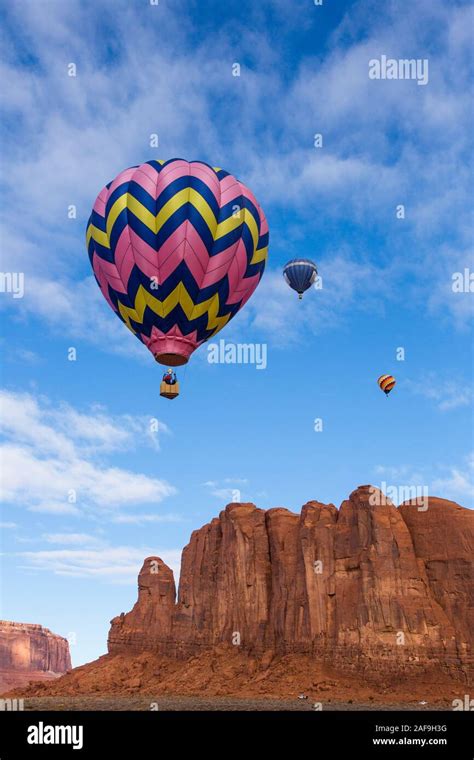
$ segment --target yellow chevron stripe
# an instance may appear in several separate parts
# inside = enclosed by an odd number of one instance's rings
[[[245,222],[249,228],[252,237],[254,250],[257,248],[259,237],[259,232],[256,221],[251,213],[248,209],[244,209],[245,213]]]
[[[243,220],[241,214],[235,214],[220,222],[217,226],[216,234],[214,239],[217,240],[235,229],[239,226],[243,225]]]
[[[193,188],[189,188],[190,196],[190,201],[205,220],[213,238],[215,239],[215,235],[218,224],[218,222],[211,208],[203,196]]]
[[[213,238],[217,227],[217,220],[211,208],[205,199],[193,188],[184,188],[169,199],[157,215],[152,214],[142,203],[129,193],[125,193],[115,201],[107,216],[107,233],[110,237],[115,223],[120,213],[127,208],[146,226],[156,235],[172,215],[187,202],[191,203],[207,224]]]
[[[263,261],[266,261],[268,254],[268,246],[265,247],[257,250],[256,249],[253,256],[250,262],[250,265],[259,263]]]
[[[91,223],[87,228],[86,237],[86,243],[88,248],[91,237],[96,242],[103,246],[103,247],[110,248],[109,240],[107,234],[101,230]]]
[[[207,329],[217,332],[230,320],[230,314],[221,317],[217,316],[219,309],[219,297],[217,293],[203,303],[195,304],[181,281],[163,302],[152,295],[140,285],[138,289],[133,308],[123,305],[118,299],[118,308],[123,320],[131,331],[135,333],[130,323],[131,319],[139,324],[143,324],[144,311],[147,306],[160,317],[164,318],[179,304],[182,308],[188,320],[194,319],[208,313]]]
[[[129,193],[125,193],[117,199],[110,210],[106,221],[107,231],[105,232],[90,224],[86,234],[86,241],[88,246],[91,238],[103,247],[110,249],[110,238],[115,222],[122,211],[127,207],[147,227],[156,234],[173,214],[185,203],[190,202],[205,221],[214,239],[217,240],[242,225],[246,224],[251,234],[254,248],[254,253],[250,263],[256,264],[266,260],[268,253],[268,247],[257,249],[259,234],[257,224],[251,212],[244,207],[239,215],[232,215],[218,224],[211,208],[205,199],[193,188],[184,188],[170,199],[155,217],[142,203]]]
[[[217,225],[217,220],[211,208],[205,199],[193,188],[184,188],[177,193],[165,204],[156,217],[155,226],[150,228],[157,234],[162,227],[174,213],[186,203],[190,202],[203,218],[213,236]]]
[[[170,217],[173,214],[189,200],[189,188],[184,188],[169,199],[154,219],[154,224],[151,228],[153,232],[157,233]]]
[[[258,243],[259,233],[257,225],[253,216],[249,210],[245,207],[241,209],[240,214],[232,215],[223,221],[219,223],[214,239],[217,240],[236,228],[240,225],[246,224],[251,234],[254,249],[254,251]]]
[[[177,302],[181,305],[189,321],[191,321],[207,313],[208,317],[207,326],[207,330],[216,329],[220,329],[225,325],[228,320],[230,315],[222,317],[217,316],[220,305],[218,293],[204,302],[195,305],[187,291],[183,282],[179,284],[181,286]]]
[[[117,199],[111,208],[109,212],[106,217],[106,226],[107,234],[110,241],[113,226],[117,218],[122,211],[129,205],[128,200],[129,196],[131,198],[128,193],[125,193]]]

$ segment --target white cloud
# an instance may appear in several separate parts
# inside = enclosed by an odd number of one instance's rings
[[[13,314],[19,321],[33,318],[43,320],[54,334],[63,335],[66,326],[68,339],[88,342],[105,351],[144,362],[148,361],[153,367],[153,359],[143,344],[137,340],[106,304],[93,277],[89,276],[81,280],[73,280],[69,277],[52,279],[26,274],[25,279],[25,294],[23,298],[12,302]]]
[[[3,466],[2,495],[5,501],[22,505],[32,511],[56,514],[78,514],[92,510],[105,514],[124,506],[157,503],[176,492],[175,488],[164,480],[120,468],[97,463],[97,453],[105,454],[118,448],[135,447],[141,430],[146,441],[145,421],[133,420],[128,417],[107,417],[103,409],[89,416],[66,405],[53,407],[44,399],[25,394],[3,391],[0,395],[2,409],[4,442],[0,448]],[[94,462],[87,459],[92,453],[95,457]]]
[[[386,488],[399,489],[401,494],[411,487],[423,488],[431,496],[436,496],[450,500],[458,499],[463,506],[470,507],[474,496],[474,451],[464,458],[460,465],[449,465],[437,463],[432,464],[430,468],[424,466],[421,470],[417,470],[410,465],[390,466],[379,465],[374,468],[374,472],[383,479],[383,483]],[[408,497],[404,496],[399,501],[404,501]]]
[[[128,524],[141,525],[149,523],[176,523],[181,522],[185,519],[181,516],[176,514],[142,514],[138,513],[132,514],[127,514],[121,513],[112,517],[111,521],[118,524]]]
[[[216,488],[211,491],[212,495],[219,499],[224,501],[229,502],[233,500],[236,492],[240,493],[239,489],[223,488]],[[237,497],[237,500],[240,500],[240,497]]]
[[[16,347],[15,351],[15,355],[17,359],[23,363],[37,364],[40,360],[40,356],[35,352],[28,349],[24,349]]]
[[[223,501],[229,502],[234,501],[244,501],[242,494],[241,486],[244,486],[248,484],[248,479],[244,478],[235,478],[228,477],[218,480],[209,480],[201,484],[210,491],[211,495]]]
[[[35,398],[30,395],[6,391],[0,391],[0,403],[2,414],[0,422],[2,433],[7,439],[38,448],[45,454],[60,455],[65,458],[73,458],[75,451],[75,447],[72,440],[62,432],[57,430],[50,424],[43,421],[45,416]]]
[[[47,494],[42,497],[36,492],[32,495],[25,493],[23,499],[19,498],[21,502],[20,506],[25,506],[31,512],[54,515],[64,515],[79,516],[83,513],[82,509],[67,501],[57,500]],[[3,457],[3,450],[0,446],[0,457]],[[12,493],[12,501],[14,501],[14,496]]]
[[[306,232],[323,232],[329,223],[360,225],[364,233],[382,230],[389,242],[380,244],[360,269],[345,257],[357,276],[367,273],[355,299],[348,292],[335,302],[322,295],[317,330],[329,329],[351,305],[359,309],[363,302],[382,305],[387,295],[406,299],[407,288],[423,296],[434,313],[450,314],[458,326],[467,323],[473,299],[456,297],[445,287],[451,262],[448,247],[459,252],[461,265],[470,251],[461,239],[463,229],[469,229],[470,183],[467,157],[471,122],[467,34],[470,9],[448,6],[441,0],[422,1],[400,13],[396,3],[385,3],[382,12],[367,14],[367,2],[354,4],[319,56],[302,56],[298,69],[285,71],[263,25],[264,7],[254,7],[239,39],[239,48],[248,60],[239,79],[230,74],[236,46],[228,28],[221,29],[218,51],[205,34],[197,45],[183,5],[160,9],[160,45],[156,45],[155,9],[147,7],[138,15],[127,2],[116,1],[109,21],[110,50],[97,42],[101,10],[75,3],[50,2],[47,21],[33,4],[26,15],[14,6],[8,10],[14,24],[19,25],[30,55],[42,64],[24,71],[15,61],[8,38],[3,74],[6,123],[22,121],[23,145],[13,137],[5,152],[9,227],[4,232],[5,271],[21,267],[27,276],[24,302],[9,300],[15,315],[44,320],[55,331],[60,323],[65,335],[91,342],[105,350],[122,352],[146,359],[148,353],[109,310],[89,272],[82,231],[96,192],[125,166],[150,158],[149,134],[159,132],[161,156],[199,157],[232,170],[251,186],[270,217],[299,218],[286,223],[285,245],[292,249],[301,244],[300,218]],[[383,53],[398,57],[426,51],[432,65],[429,86],[420,88],[413,82],[373,82],[367,76],[368,59]],[[264,329],[280,323],[277,287],[270,271],[260,285],[274,300],[259,310],[258,325]],[[310,23],[310,13],[290,10],[282,1],[277,17],[301,28]],[[406,235],[393,226],[395,204],[402,202],[408,207],[403,229],[409,231],[409,256]],[[67,38],[68,57],[77,63],[78,77],[67,77],[64,42]],[[323,132],[324,147],[318,151],[311,145],[316,131]],[[78,220],[68,220],[65,212],[69,203],[77,204]],[[329,285],[333,263],[325,250],[324,269]],[[440,33],[434,46],[426,32],[435,22]],[[310,317],[298,323],[300,330],[314,326]],[[371,287],[373,277],[384,283],[383,292]],[[29,225],[23,225],[24,207],[29,208]],[[237,112],[239,130],[230,128]],[[84,46],[84,28],[90,44]]]
[[[442,411],[449,411],[466,406],[471,406],[474,401],[474,390],[468,382],[461,382],[460,380],[446,379],[441,378],[434,373],[430,373],[418,381],[405,380],[405,384],[408,389],[416,395],[420,395],[427,399],[434,401],[437,407]]]
[[[253,297],[242,312],[226,329],[226,339],[237,340],[244,331],[248,339],[249,328],[253,328],[274,346],[283,347],[296,341],[303,341],[308,333],[315,335],[340,327],[357,311],[371,310],[376,313],[383,313],[384,305],[390,298],[389,287],[391,268],[376,267],[362,261],[356,262],[348,251],[340,250],[322,261],[310,251],[304,255],[314,258],[321,276],[322,288],[308,290],[301,301],[283,278],[281,270],[268,269]],[[379,300],[382,295],[384,300]]]
[[[222,483],[243,484],[248,484],[248,478],[239,478],[226,477],[219,481],[211,480],[206,481],[201,485],[208,487],[216,487],[220,481]]]
[[[159,437],[161,433],[170,433],[166,424],[156,419],[126,414],[113,416],[106,413],[103,407],[97,405],[88,413],[80,412],[64,402],[53,406],[45,397],[36,398],[29,394],[4,390],[0,390],[0,405],[2,409],[1,432],[11,440],[36,447],[45,454],[59,454],[63,457],[74,457],[77,453],[88,454],[121,450],[136,446],[137,440],[141,443],[151,443],[155,449],[159,449]]]
[[[379,465],[374,468],[374,472],[381,477],[387,482],[385,479],[389,481],[388,485],[405,485],[426,486],[426,476],[420,471],[418,471],[411,466],[403,465],[397,467],[391,466],[385,466]]]
[[[50,533],[46,534],[43,534],[42,538],[48,543],[67,545],[81,545],[102,544],[105,542],[96,536],[84,533]]]
[[[459,467],[452,466],[448,468],[448,474],[444,477],[439,477],[433,481],[432,488],[434,492],[439,492],[440,495],[449,494],[446,498],[474,498],[474,451],[468,456],[466,457],[464,463]]]
[[[65,549],[21,552],[14,555],[24,562],[19,567],[25,570],[41,571],[48,572],[61,576],[92,579],[114,584],[134,584],[145,557],[150,556],[159,556],[174,570],[176,580],[179,569],[181,552],[177,549],[167,549],[158,552],[150,547],[138,547],[122,546],[116,547],[102,546],[98,548],[78,549]]]

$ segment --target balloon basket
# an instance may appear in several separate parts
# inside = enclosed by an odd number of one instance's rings
[[[179,383],[177,382],[173,384],[169,384],[163,381],[162,381],[160,385],[160,396],[171,400],[175,398],[179,395]]]

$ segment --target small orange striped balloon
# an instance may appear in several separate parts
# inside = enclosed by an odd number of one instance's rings
[[[377,382],[382,391],[387,395],[388,395],[395,385],[396,381],[394,377],[390,375],[386,374],[379,377]]]

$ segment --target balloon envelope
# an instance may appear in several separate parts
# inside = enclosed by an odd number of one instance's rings
[[[264,213],[250,190],[229,173],[201,162],[172,159],[168,161],[153,160],[123,171],[101,191],[96,200],[87,227],[87,247],[94,274],[104,297],[116,314],[161,363],[174,366],[186,363],[194,350],[224,327],[249,299],[260,281],[267,258],[269,232]]]
[[[387,395],[391,392],[396,383],[395,377],[386,374],[379,377],[377,382],[382,391]]]
[[[283,269],[283,274],[288,285],[297,292],[300,298],[305,291],[311,287],[317,276],[317,268],[314,262],[308,259],[295,259],[288,262]]]

